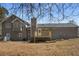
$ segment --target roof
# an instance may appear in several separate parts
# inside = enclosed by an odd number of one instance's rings
[[[13,19],[11,22],[15,19],[19,20],[25,25],[31,25],[29,23],[25,21],[14,15],[12,15],[8,17],[7,16],[6,20],[2,21],[4,22],[9,20],[7,19],[11,19],[9,18]]]
[[[37,27],[79,27],[77,25],[70,23],[61,23],[57,24],[38,24]]]

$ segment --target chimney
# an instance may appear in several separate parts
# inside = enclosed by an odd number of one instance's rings
[[[33,39],[34,41],[35,37],[36,25],[37,21],[36,23],[36,18],[34,17],[32,18],[31,19],[31,39]]]

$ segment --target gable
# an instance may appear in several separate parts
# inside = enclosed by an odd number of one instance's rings
[[[8,17],[3,21],[2,22],[2,23],[6,22],[10,22],[14,20],[16,17],[13,15],[12,15]]]
[[[26,24],[17,18],[16,18],[12,21],[11,22],[11,23],[18,22],[23,24],[24,25],[29,25],[27,24]]]
[[[5,18],[7,19],[3,21],[3,23],[6,22],[12,23],[16,21],[17,20],[25,25],[28,25],[29,27],[29,23],[25,21],[14,15],[10,15],[12,16]]]

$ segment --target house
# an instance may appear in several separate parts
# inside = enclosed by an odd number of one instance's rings
[[[33,19],[36,19],[34,18],[31,20],[31,32],[34,32],[34,30],[32,28],[35,28],[36,29],[35,32],[36,33],[31,35],[35,35],[35,38],[44,38],[46,41],[46,38],[48,38],[51,40],[54,39],[64,39],[73,38],[77,38],[78,36],[78,26],[76,24],[70,23],[62,23],[54,24],[56,23],[48,24],[40,24],[34,23],[37,21]],[[47,40],[48,40],[49,39],[47,39]],[[33,31],[32,31],[32,30],[33,30]]]
[[[29,26],[29,23],[25,21],[14,15],[11,15],[11,16],[5,19],[2,23],[2,34],[3,38],[8,37],[8,39],[15,40],[22,40],[27,38],[28,37],[27,34],[27,26]]]
[[[63,39],[72,38],[76,38],[78,34],[78,26],[74,24],[70,23],[61,23],[57,24],[38,24],[37,27],[37,31],[35,32],[35,36],[38,37],[49,37],[51,39],[56,39],[65,38]]]
[[[6,19],[1,22],[3,23],[0,23],[1,25],[0,24],[1,29],[0,30],[0,34],[2,35],[3,39],[7,37],[8,40],[22,40],[20,41],[25,40],[29,40],[35,38],[45,38],[43,39],[49,38],[50,40],[55,39],[59,39],[64,38],[65,39],[72,38],[76,38],[78,35],[78,26],[72,23],[66,23],[52,24],[37,24],[36,18],[33,17],[31,20],[31,23],[29,23],[25,21],[14,15],[12,15],[6,18]]]

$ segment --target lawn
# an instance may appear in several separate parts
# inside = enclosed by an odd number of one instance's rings
[[[24,56],[24,55],[27,56],[56,56],[54,55],[61,56],[77,56],[75,55],[79,56],[79,38],[75,39],[72,39],[59,41],[48,43],[49,42],[45,43],[46,42],[42,43],[29,43],[21,41],[9,41],[3,42],[5,41],[0,41],[0,55],[5,56],[3,55],[8,55],[11,56],[9,55],[16,56],[21,56],[19,55]]]

